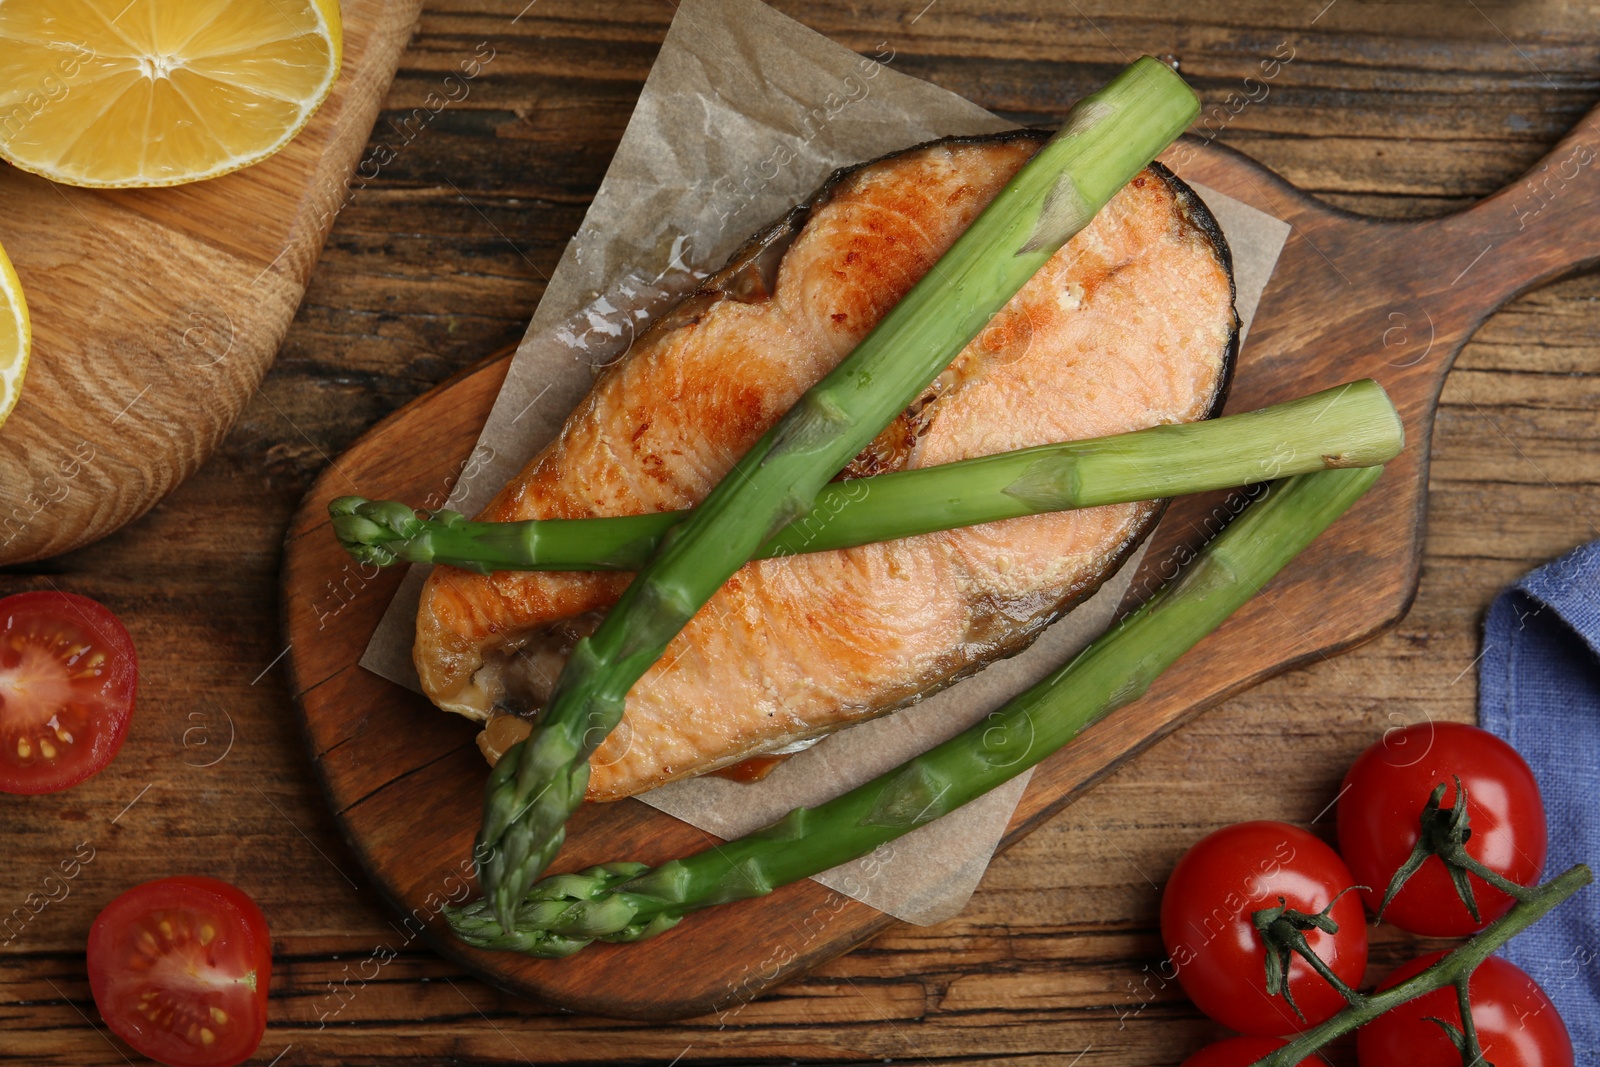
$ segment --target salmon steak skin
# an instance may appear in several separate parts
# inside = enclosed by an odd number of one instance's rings
[[[1161,501],[1044,514],[875,544],[748,563],[724,584],[628,693],[621,723],[592,754],[587,799],[615,800],[685,777],[772,763],[771,755],[909,704],[1029,645],[1049,623],[1092,594],[1128,557],[1160,516]],[[1023,129],[993,136],[936,140],[835,174],[811,199],[760,233],[606,368],[556,436],[478,515],[484,521],[617,516],[693,507],[803,394],[846,356],[947,249],[1049,136]],[[1222,407],[1238,344],[1231,261],[1225,240],[1202,200],[1158,163],[1133,179],[1023,287],[922,395],[840,473],[846,479],[1211,417]],[[491,761],[530,732],[574,643],[591,632],[633,576],[606,572],[472,572],[438,565],[425,582],[413,655],[425,693],[438,707],[487,723],[478,743]]]

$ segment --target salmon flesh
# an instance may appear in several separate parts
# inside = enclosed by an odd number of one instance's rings
[[[1052,621],[1094,592],[1125,560],[1159,517],[1160,501],[1034,516],[885,543],[750,563],[730,579],[627,695],[624,719],[592,756],[588,799],[610,800],[775,753],[909,703],[1026,646]],[[641,335],[626,355],[608,367],[559,433],[478,516],[491,521],[624,515],[693,507],[798,398],[849,353],[943,253],[1047,138],[1043,133],[1021,132],[932,142],[835,174],[811,200],[750,240],[722,269]],[[1221,408],[1238,342],[1230,256],[1216,222],[1192,190],[1155,163],[1137,176],[1029,281],[927,391],[850,464],[844,478],[935,465],[998,452],[1208,418]],[[421,601],[414,656],[425,692],[438,706],[487,723],[479,743],[491,759],[528,733],[575,641],[592,631],[632,576],[599,572],[500,572],[484,576],[441,565],[431,572]]]

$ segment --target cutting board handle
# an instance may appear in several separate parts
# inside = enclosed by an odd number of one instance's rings
[[[1433,296],[1444,306],[1455,306],[1477,321],[1516,295],[1565,274],[1600,262],[1600,106],[1596,106],[1524,177],[1462,212],[1431,222],[1437,240],[1413,245],[1430,253],[1414,257],[1408,271],[1419,295]]]

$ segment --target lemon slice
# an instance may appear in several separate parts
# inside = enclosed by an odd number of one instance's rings
[[[20,281],[4,249],[0,246],[0,424],[3,424],[15,406],[20,395],[24,375],[28,364],[31,341],[30,323]]]
[[[277,152],[298,133],[328,95],[341,63],[342,33],[337,0],[0,0],[0,155],[17,166],[63,183],[93,187],[168,186],[214,177],[252,164]]]

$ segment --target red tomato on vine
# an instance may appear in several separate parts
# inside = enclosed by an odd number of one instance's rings
[[[1253,1035],[1277,1035],[1299,1031],[1328,1019],[1346,1005],[1345,996],[1292,947],[1297,943],[1316,955],[1333,977],[1352,989],[1361,979],[1368,958],[1365,917],[1348,868],[1332,848],[1311,834],[1287,823],[1245,822],[1213,832],[1192,847],[1178,862],[1162,895],[1161,936],[1184,991],[1204,1013],[1234,1030]]]
[[[1373,912],[1405,930],[1429,936],[1463,936],[1481,929],[1511,908],[1514,897],[1489,883],[1495,879],[1527,887],[1537,882],[1547,854],[1546,817],[1537,783],[1526,762],[1505,742],[1486,731],[1465,724],[1427,722],[1394,731],[1362,753],[1346,775],[1338,807],[1338,836],[1340,849]],[[1467,796],[1462,804],[1457,783]],[[1391,886],[1400,871],[1400,887]]]
[[[1574,1051],[1563,1020],[1541,987],[1525,973],[1503,958],[1491,956],[1474,972],[1469,983],[1470,1007],[1481,1055],[1464,1054],[1464,1034],[1456,989],[1448,987],[1422,995],[1379,1016],[1356,1032],[1360,1067],[1460,1067],[1469,1060],[1501,1067],[1574,1067]],[[1415,959],[1393,971],[1377,988],[1384,991],[1427,968],[1446,954],[1438,952]]]

